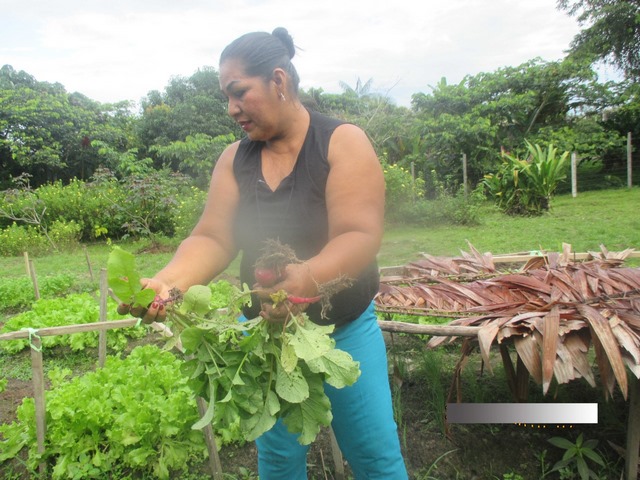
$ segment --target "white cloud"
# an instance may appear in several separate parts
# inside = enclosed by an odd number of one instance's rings
[[[0,62],[28,72],[40,80],[62,83],[69,91],[78,91],[99,101],[138,100],[152,89],[162,90],[172,75],[189,75],[204,65],[217,66],[217,59],[224,46],[240,34],[255,30],[270,31],[279,25],[288,28],[301,50],[294,59],[304,88],[318,87],[331,92],[340,92],[339,81],[354,85],[357,79],[373,79],[374,90],[382,92],[394,86],[390,93],[401,104],[408,105],[411,93],[426,91],[443,76],[456,83],[465,75],[523,63],[535,57],[553,60],[561,58],[578,28],[575,21],[555,9],[555,0],[425,0],[421,1],[327,0],[307,4],[291,0],[239,0],[231,4],[203,0],[182,2],[145,0],[133,2],[122,0],[107,2],[68,0],[44,3],[27,0],[20,2],[0,1],[0,6],[6,14],[0,20]]]

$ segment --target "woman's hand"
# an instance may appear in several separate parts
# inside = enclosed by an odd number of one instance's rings
[[[314,300],[319,300],[318,296],[318,287],[306,263],[293,263],[286,266],[278,282],[269,288],[264,288],[257,284],[254,287],[258,296],[261,300],[261,308],[260,315],[267,320],[274,322],[284,322],[288,321],[290,317],[304,312],[310,303],[304,301],[305,299]],[[279,292],[286,292],[286,298],[280,299],[275,304],[272,296],[277,296]]]
[[[144,278],[139,281],[143,288],[152,288],[156,293],[154,300],[150,305],[146,307],[137,306],[132,308],[128,305],[123,304],[119,305],[118,310],[119,314],[124,314],[128,313],[135,317],[141,318],[143,323],[148,324],[155,322],[163,322],[166,317],[166,301],[170,296],[170,287],[160,280],[153,278]]]

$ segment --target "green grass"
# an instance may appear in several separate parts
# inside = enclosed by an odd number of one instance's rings
[[[416,259],[422,252],[440,256],[457,256],[462,251],[469,251],[468,242],[480,251],[498,254],[525,252],[536,250],[560,251],[563,243],[571,244],[574,252],[599,251],[601,243],[611,251],[617,251],[629,248],[640,248],[640,187],[580,193],[575,199],[570,195],[555,196],[551,204],[551,211],[542,216],[526,218],[506,216],[488,204],[483,209],[480,226],[463,226],[441,225],[428,228],[387,226],[379,258],[380,266],[400,265]],[[83,282],[89,281],[89,271],[83,250],[33,258],[37,276],[71,273]],[[152,275],[171,258],[172,252],[171,248],[169,252],[144,255],[137,255],[138,266],[143,275]],[[101,268],[105,268],[111,247],[103,243],[87,246],[96,284]],[[0,258],[0,270],[5,278],[26,275],[23,257]],[[134,253],[140,248],[139,244],[123,243],[122,247]],[[239,262],[235,260],[227,271],[232,275],[237,275]],[[640,264],[636,258],[629,264]]]
[[[640,216],[637,211],[640,206],[640,187],[622,189],[580,193],[576,198],[566,195],[553,198],[551,205],[551,211],[540,217],[512,217],[502,214],[488,205],[483,209],[481,224],[477,226],[435,226],[431,228],[391,227],[387,229],[379,257],[380,266],[400,265],[416,259],[422,252],[438,256],[457,256],[462,251],[469,251],[468,242],[481,252],[490,252],[496,255],[536,250],[561,251],[563,242],[571,244],[574,252],[599,251],[602,244],[612,252],[634,247],[640,250]]]

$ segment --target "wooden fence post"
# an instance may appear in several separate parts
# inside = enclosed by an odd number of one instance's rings
[[[463,174],[463,183],[464,193],[465,199],[468,195],[468,183],[467,162],[467,157],[466,153],[462,153]]]
[[[577,195],[577,156],[576,152],[571,152],[571,178],[572,196],[574,199]]]
[[[627,140],[627,182],[628,188],[632,188],[633,181],[632,176],[632,133],[628,131]]]
[[[627,432],[627,440],[625,460],[625,478],[628,480],[636,479],[638,475],[638,464],[640,441],[640,381],[633,375],[626,375],[629,379],[629,387],[630,391],[629,400],[629,414]]]
[[[25,265],[26,274],[29,278],[31,275],[31,273],[29,263],[29,255],[27,251],[26,250],[23,254]]]

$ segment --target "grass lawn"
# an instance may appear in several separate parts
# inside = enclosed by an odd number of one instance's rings
[[[571,244],[574,252],[599,251],[602,244],[611,252],[632,248],[640,249],[640,216],[637,211],[640,206],[640,188],[581,193],[574,199],[570,194],[553,198],[551,211],[540,217],[509,217],[488,206],[483,211],[480,226],[460,226],[440,225],[426,228],[406,227],[387,227],[379,259],[381,266],[400,265],[412,260],[421,252],[439,256],[458,256],[461,250],[469,251],[468,242],[480,251],[498,254],[525,252],[536,250],[561,251],[563,242]]]

